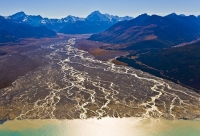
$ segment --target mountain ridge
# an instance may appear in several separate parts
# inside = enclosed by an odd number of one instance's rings
[[[117,48],[123,50],[123,49],[127,50],[145,48],[162,48],[167,47],[174,46],[181,43],[187,42],[198,39],[200,36],[200,18],[195,16],[189,15],[191,16],[185,16],[174,14],[170,14],[166,16],[151,15],[143,14],[131,20],[117,23],[105,31],[101,33],[92,35],[89,39],[90,40],[98,41],[107,43],[120,44],[124,44]],[[109,49],[116,48],[114,47],[109,47]]]
[[[44,26],[33,26],[26,24],[14,22],[12,19],[8,18],[7,18],[0,16],[0,42],[2,43],[9,42],[13,42],[22,38],[34,38],[51,37],[58,35],[53,31],[49,29],[48,29]]]
[[[21,11],[7,17],[18,23],[22,23],[27,24],[34,26],[45,26],[49,29],[51,29],[55,31],[56,32],[69,34],[70,33],[78,33],[76,34],[83,33],[91,33],[100,32],[105,30],[114,24],[120,21],[133,19],[132,18],[132,17],[127,16],[123,17],[116,16],[108,14],[107,13],[103,14],[101,13],[97,10],[88,15],[86,18],[77,17],[75,16],[69,15],[63,18],[59,19],[44,18],[39,15],[27,15],[22,11]],[[83,27],[83,31],[87,29],[84,27],[88,27],[89,31],[86,31],[82,32],[79,27]],[[97,31],[93,31],[94,29],[94,27],[101,27],[101,29],[97,29]],[[69,29],[69,27],[74,28],[73,30]],[[90,28],[91,26],[91,30],[90,32]]]

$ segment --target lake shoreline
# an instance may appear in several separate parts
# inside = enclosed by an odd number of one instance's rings
[[[54,119],[46,120],[24,120],[18,121],[20,120],[9,121],[2,125],[0,125],[0,134],[6,136],[15,135],[19,136],[23,136],[46,135],[51,136],[55,135],[62,136],[68,135],[73,136],[94,136],[92,135],[100,136],[104,135],[105,136],[109,136],[113,135],[118,136],[126,135],[143,136],[175,136],[180,135],[187,136],[190,134],[193,136],[197,136],[200,132],[200,120],[187,121],[183,120],[177,120],[173,121],[160,119],[151,119],[133,118],[135,117],[129,118],[110,118],[106,117],[101,119],[88,119],[80,120],[82,119],[68,120],[58,120]]]

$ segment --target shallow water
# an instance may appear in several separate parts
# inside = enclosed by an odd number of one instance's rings
[[[183,120],[177,120],[175,121],[159,119],[160,120],[153,119],[131,118],[104,118],[99,120],[97,119],[92,119],[82,120],[78,119],[74,120],[37,120],[9,121],[0,126],[0,135],[3,136],[95,136],[151,136],[200,136],[200,120],[189,120],[191,121]]]

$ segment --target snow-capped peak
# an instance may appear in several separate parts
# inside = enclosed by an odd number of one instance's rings
[[[9,16],[13,19],[16,19],[28,16],[22,11],[20,12],[16,12],[18,13],[11,15],[13,16]]]

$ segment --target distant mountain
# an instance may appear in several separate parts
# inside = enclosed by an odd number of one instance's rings
[[[167,47],[174,46],[181,43],[190,41],[195,40],[200,37],[200,17],[178,15],[174,13],[163,17],[156,15],[148,16],[150,15],[144,14],[143,14],[134,19],[128,21],[124,21],[117,23],[109,28],[109,29],[101,33],[92,35],[89,39],[92,40],[104,42],[109,43],[121,44],[122,45],[117,47],[118,49],[127,50],[132,50],[144,48],[162,48]],[[114,47],[108,47],[111,48],[116,48]]]
[[[120,17],[107,14],[103,14],[98,11],[94,11],[83,20],[81,21],[77,21],[74,23],[68,24],[60,30],[60,32],[68,34],[80,34],[91,33],[95,33],[102,32],[109,28],[111,26],[120,21],[129,20],[133,18],[128,16],[124,17]]]
[[[120,21],[129,20],[133,18],[128,16],[122,17],[120,17],[107,14],[102,14],[98,11],[95,11],[86,17],[88,18],[83,18],[72,16],[70,15],[64,18],[60,19],[56,19],[42,18],[40,15],[36,16],[31,15],[27,15],[23,12],[19,12],[8,17],[17,23],[30,24],[28,25],[37,26],[45,26],[50,29],[55,30],[53,31],[62,33],[71,34],[90,33],[102,32],[114,24]]]
[[[64,18],[60,19],[53,19],[43,18],[39,15],[37,16],[31,15],[27,15],[23,12],[19,12],[10,16],[9,17],[9,18],[18,23],[28,24],[32,26],[46,26],[48,28],[53,30],[57,32],[65,25],[69,23],[73,23],[77,21],[83,20],[83,19],[78,17],[72,16],[68,16]]]
[[[10,18],[8,17],[4,17],[0,16],[0,41],[1,43],[15,41],[21,38],[34,38],[49,37],[56,36],[56,33],[53,31],[49,29],[48,29],[44,26],[32,26],[27,24],[19,23],[18,23],[14,21]],[[22,13],[12,17],[20,18],[23,18],[24,14]]]

